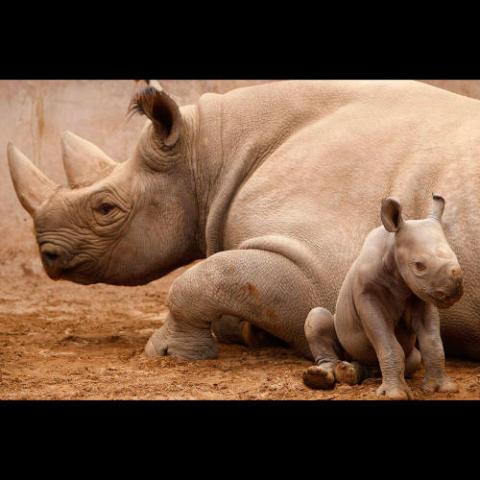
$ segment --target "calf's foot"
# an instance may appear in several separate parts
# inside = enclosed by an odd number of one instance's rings
[[[413,395],[410,389],[406,383],[387,383],[383,382],[377,390],[377,396],[382,397],[393,400],[408,400],[413,399]]]
[[[305,384],[309,387],[313,389],[333,389],[335,384],[334,363],[324,363],[321,365],[314,365],[305,370],[303,374],[303,380]]]
[[[457,384],[447,376],[437,379],[425,379],[422,389],[425,393],[430,394],[435,392],[450,393],[455,393],[459,391]]]
[[[341,361],[336,364],[335,369],[335,377],[338,382],[350,385],[356,385],[361,383],[368,375],[365,367],[364,367],[358,362],[355,361],[351,362]]]

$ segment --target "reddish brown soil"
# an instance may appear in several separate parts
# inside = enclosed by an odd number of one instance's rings
[[[174,275],[142,287],[118,287],[103,285],[82,286],[62,281],[52,282],[41,272],[36,272],[23,263],[22,274],[9,276],[0,285],[0,399],[376,399],[375,390],[381,380],[372,379],[357,387],[339,386],[333,391],[312,391],[302,384],[302,371],[311,363],[285,348],[274,348],[251,350],[238,346],[221,346],[219,359],[204,361],[182,361],[169,357],[148,360],[143,354],[143,348],[150,334],[161,324],[167,312],[163,302]],[[480,364],[466,361],[448,360],[447,365],[448,373],[461,385],[459,394],[436,394],[426,397],[420,390],[422,376],[420,371],[410,382],[416,399],[480,399]]]

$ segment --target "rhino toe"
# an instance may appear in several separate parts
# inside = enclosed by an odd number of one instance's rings
[[[335,374],[336,380],[340,383],[351,385],[356,385],[360,383],[365,376],[362,366],[357,362],[353,362],[351,363],[344,361],[338,362],[335,368]]]
[[[144,350],[146,356],[151,357],[165,356],[167,355],[187,360],[213,359],[218,357],[218,345],[211,335],[210,330],[206,331],[198,330],[193,329],[187,336],[184,331],[180,331],[176,330],[172,322],[166,322],[163,326],[154,332],[148,341]]]
[[[335,378],[333,368],[326,367],[314,365],[305,370],[303,374],[303,380],[305,384],[309,387],[313,389],[330,389],[334,388],[335,382]]]
[[[165,351],[157,351],[157,350],[152,340],[153,339],[149,339],[144,349],[144,352],[147,357],[153,357],[166,355],[166,351],[168,349],[164,349]]]

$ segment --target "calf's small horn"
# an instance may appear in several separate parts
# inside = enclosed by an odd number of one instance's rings
[[[432,212],[429,216],[429,217],[434,219],[438,221],[441,221],[445,206],[445,199],[441,196],[433,193],[432,196],[433,205]]]

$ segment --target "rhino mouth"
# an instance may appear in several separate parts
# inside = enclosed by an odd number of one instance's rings
[[[54,280],[58,280],[63,279],[77,282],[78,283],[90,283],[87,278],[92,269],[88,267],[89,262],[86,260],[79,260],[67,265],[52,267],[45,264],[45,269],[49,277]]]
[[[433,294],[429,294],[428,296],[431,302],[438,308],[442,309],[446,309],[452,306],[458,301],[459,301],[462,295],[453,295],[449,297],[432,295]]]

